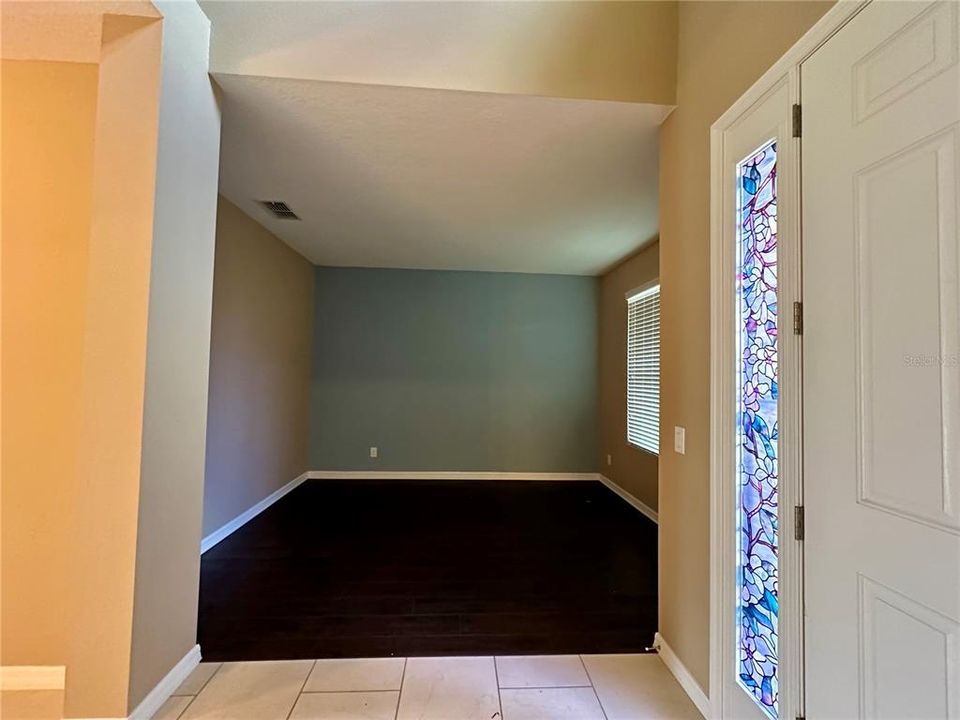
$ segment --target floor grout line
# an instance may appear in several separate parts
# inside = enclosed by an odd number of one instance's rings
[[[578,657],[591,684],[591,687],[597,700],[604,718],[607,719],[607,714],[596,688],[582,655],[578,654]]]
[[[509,692],[524,691],[541,692],[545,690],[557,689],[562,690],[585,689],[590,688],[601,709],[601,716],[596,716],[605,720],[609,720],[610,717],[599,694],[596,684],[582,654],[576,654],[589,684],[539,684],[536,677],[529,678],[536,684],[528,685],[501,687],[499,676],[499,656],[436,656],[437,658],[453,660],[470,658],[483,659],[489,658],[493,661],[498,702],[498,712],[491,716],[491,720],[505,720],[502,693],[504,689]],[[284,719],[289,720],[294,716],[296,708],[305,695],[361,694],[366,693],[380,695],[384,693],[396,693],[394,720],[400,720],[399,711],[406,682],[406,673],[409,663],[409,657],[403,657],[403,664],[399,688],[367,689],[339,690],[335,689],[313,690],[305,690],[308,684],[312,674],[318,670],[320,660],[305,660],[310,664],[299,689],[294,697],[294,701]],[[178,720],[187,717],[194,701],[204,692],[223,669],[225,663],[221,663],[199,687],[196,693],[190,694],[173,695],[169,697],[185,698],[189,701],[177,715]],[[636,653],[620,653],[607,655],[603,657],[634,657]],[[578,694],[578,702],[585,701],[588,693]],[[595,668],[600,674],[603,679],[605,665]],[[258,660],[233,664],[256,665]],[[538,656],[503,656],[507,659],[515,657],[525,657],[534,658]],[[384,679],[394,673],[395,665],[393,671],[384,675]],[[474,683],[470,686],[472,691],[478,690]],[[554,678],[542,677],[547,683]],[[609,701],[612,696],[609,692],[605,691]],[[512,696],[507,697],[525,697],[522,695]],[[318,698],[313,702],[323,702]],[[375,661],[381,658],[368,658]],[[591,655],[592,660],[598,656]],[[677,688],[682,692],[682,686]],[[573,655],[566,655],[572,659]],[[482,682],[478,683],[482,688]],[[551,697],[548,693],[547,698]],[[393,658],[397,660],[402,658]]]
[[[404,683],[405,681],[405,675],[409,658],[405,656],[401,677],[400,689],[398,693],[397,704],[395,711],[394,720],[398,720],[400,703],[401,702]]]
[[[180,720],[184,715],[187,711],[194,700],[195,700],[196,696],[170,696],[173,697],[190,697],[190,700],[176,717],[176,720]]]
[[[190,697],[190,700],[180,713],[176,716],[178,720],[184,716],[192,704],[204,689],[209,685],[213,678],[213,677],[217,675],[223,667],[224,663],[222,661],[216,669],[202,685],[195,694],[185,694],[180,696],[174,695],[170,697]]]
[[[224,663],[220,662],[217,668],[210,676],[202,685],[197,692],[193,694],[194,697],[198,696],[209,684],[216,675],[223,669]]]
[[[306,675],[299,691],[291,707],[286,716],[286,720],[289,720],[300,699],[303,694],[303,690],[315,668],[316,668],[317,660],[313,660],[310,668]]]
[[[499,688],[502,690],[531,690],[554,689],[592,688],[592,684],[587,684],[583,685],[543,685],[521,686],[503,686]]]
[[[497,665],[497,657],[495,654],[492,658],[494,667],[495,675],[495,680],[497,688],[497,692],[499,711],[500,720],[503,720],[503,708],[501,695],[500,690],[499,681],[499,677]]]
[[[299,693],[302,695],[338,694],[347,694],[352,693],[356,694],[369,693],[398,693],[399,689],[379,689],[377,690],[303,690]]]

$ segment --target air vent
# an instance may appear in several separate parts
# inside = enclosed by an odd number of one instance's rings
[[[298,220],[300,219],[290,208],[284,201],[261,201],[261,204],[276,217],[280,219],[285,219]]]

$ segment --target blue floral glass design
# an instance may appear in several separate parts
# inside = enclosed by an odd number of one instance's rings
[[[769,142],[738,165],[737,228],[738,289],[737,306],[739,346],[737,473],[738,487],[738,596],[737,609],[739,682],[770,718],[776,719],[778,715],[778,390],[777,217],[776,141]]]

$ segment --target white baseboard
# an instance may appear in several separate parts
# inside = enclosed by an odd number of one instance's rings
[[[205,552],[223,540],[235,531],[297,487],[310,477],[310,473],[305,472],[230,521],[201,540],[201,554]]]
[[[695,705],[703,717],[709,720],[712,716],[711,705],[708,697],[701,688],[692,675],[676,655],[658,631],[655,635],[654,645],[657,649],[659,657],[676,679]]]
[[[168,673],[139,704],[129,716],[129,720],[149,720],[192,672],[197,666],[201,659],[201,650],[199,645],[194,645],[187,653]]]
[[[647,505],[606,477],[601,474],[596,478],[603,484],[620,497],[652,521],[658,524],[658,513]]]
[[[63,690],[65,686],[65,666],[0,666],[0,692],[29,691]]]
[[[71,720],[150,720],[154,715],[198,665],[201,659],[200,645],[195,645],[187,653],[166,675],[126,718],[76,718]]]
[[[382,480],[511,480],[534,481],[594,481],[600,479],[597,473],[558,473],[536,472],[434,471],[360,471],[314,470],[307,473],[308,479],[345,480],[357,479]]]

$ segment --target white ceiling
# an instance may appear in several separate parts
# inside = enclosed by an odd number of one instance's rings
[[[221,166],[221,193],[314,263],[324,265],[478,270],[595,275],[656,237],[658,229],[658,128],[670,108],[659,105],[287,79],[218,73],[214,77],[224,90]],[[255,203],[259,200],[285,200],[303,220],[277,220]]]

